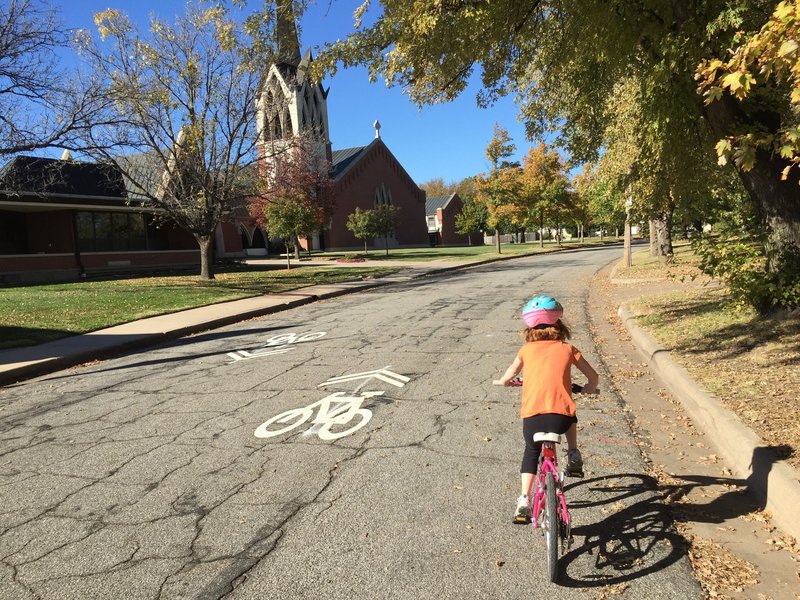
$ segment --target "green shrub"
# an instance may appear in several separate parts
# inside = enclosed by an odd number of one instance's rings
[[[754,220],[736,218],[721,223],[718,232],[703,235],[694,242],[694,249],[701,259],[699,267],[704,273],[723,280],[727,285],[734,300],[739,304],[751,306],[763,315],[781,309],[792,309],[800,306],[800,252],[785,245],[769,251],[768,234],[763,226],[758,226]]]

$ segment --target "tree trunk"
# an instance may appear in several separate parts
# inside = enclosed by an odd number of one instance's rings
[[[544,209],[540,209],[540,236],[539,234],[540,240],[540,248],[544,248]]]
[[[300,244],[299,239],[297,236],[293,236],[292,241],[293,246],[294,250],[294,258],[299,261],[300,257]]]
[[[287,263],[287,270],[291,270],[291,265],[290,261],[291,251],[288,240],[287,242],[285,242],[286,253]]]
[[[760,149],[756,154],[756,161],[752,169],[748,171],[739,170],[740,177],[754,205],[769,227],[769,237],[767,250],[770,271],[781,269],[782,258],[786,251],[800,253],[800,193],[798,169],[793,167],[787,180],[781,180],[782,171],[789,163],[784,159]],[[737,122],[752,123],[734,98],[725,95],[720,99],[703,108],[703,113],[716,136],[721,137],[729,135]],[[779,117],[774,120],[780,124]]]
[[[496,228],[494,233],[495,237],[495,241],[496,253],[499,254],[501,253],[500,236],[500,234],[499,229]]]
[[[651,218],[649,221],[649,240],[650,256],[658,256],[658,252],[657,233],[655,220]]]
[[[365,255],[368,255],[367,240],[365,237],[364,242]]]
[[[388,240],[388,236],[386,236],[384,237],[385,243],[385,256],[388,257],[389,255]]]
[[[671,229],[672,229],[673,211],[671,206],[669,208],[658,213],[654,222],[657,242],[656,244],[657,255],[662,263],[666,263],[671,262],[674,253],[673,249]]]
[[[211,236],[195,236],[195,237],[200,249],[201,266],[200,267],[200,279],[205,280],[213,280],[215,277],[213,269],[213,264],[214,260],[213,253],[213,241]]]

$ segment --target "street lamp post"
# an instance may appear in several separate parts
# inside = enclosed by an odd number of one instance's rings
[[[632,196],[628,196],[625,201],[626,215],[624,230],[623,262],[626,268],[630,268],[632,266],[631,247],[631,229],[630,214],[633,202]]]

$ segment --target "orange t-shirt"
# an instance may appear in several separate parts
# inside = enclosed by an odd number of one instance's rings
[[[548,413],[575,416],[576,407],[571,394],[571,366],[580,360],[582,354],[570,344],[557,340],[526,342],[519,351],[517,355],[523,364],[523,381],[520,414],[522,418]]]

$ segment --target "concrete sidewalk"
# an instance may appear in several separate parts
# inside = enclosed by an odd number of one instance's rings
[[[39,345],[0,351],[0,385],[11,383],[42,375],[90,361],[107,358],[132,350],[149,346],[168,340],[277,312],[323,299],[405,281],[454,268],[464,268],[476,263],[458,263],[456,267],[451,263],[447,266],[415,263],[414,267],[379,279],[367,279],[312,286],[281,293],[265,295],[209,305],[139,320],[84,334],[68,337]],[[392,266],[403,266],[392,262]]]

